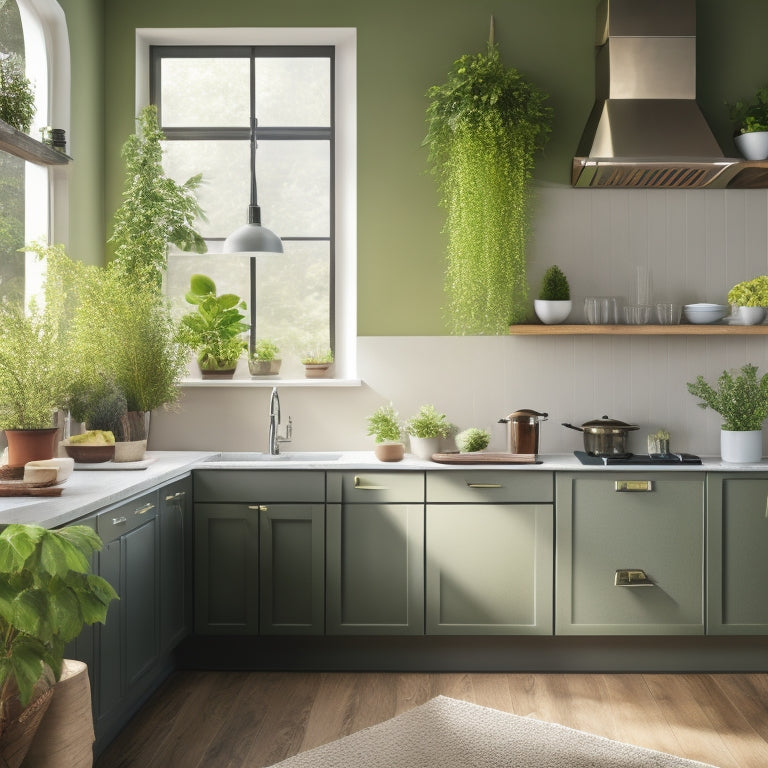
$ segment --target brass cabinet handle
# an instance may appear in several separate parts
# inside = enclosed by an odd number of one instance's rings
[[[654,582],[648,577],[644,570],[640,569],[617,569],[615,573],[614,585],[621,587],[650,587],[655,586]]]
[[[467,486],[471,488],[487,489],[496,488],[503,488],[502,484],[490,483],[475,483],[467,482]]]
[[[112,524],[114,525],[118,525],[123,524],[127,522],[127,517],[123,516],[121,516],[112,519]]]
[[[617,480],[615,483],[615,492],[653,492],[653,480]]]
[[[166,502],[176,501],[182,499],[186,496],[186,491],[182,491],[174,494],[169,495],[164,498]]]
[[[134,515],[143,515],[145,514],[154,508],[154,504],[149,503],[142,507],[134,510]]]
[[[261,512],[267,512],[269,508],[265,505],[250,505],[249,504],[248,509]]]
[[[389,489],[385,486],[377,485],[365,485],[361,484],[361,478],[358,476],[354,476],[354,488],[361,490],[385,490]]]

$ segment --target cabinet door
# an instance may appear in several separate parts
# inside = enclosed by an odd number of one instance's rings
[[[178,645],[191,631],[192,613],[192,531],[191,478],[187,477],[163,488],[160,492],[160,615],[161,647],[163,651],[169,651]]]
[[[260,634],[304,634],[321,635],[324,631],[324,505],[263,504],[259,514],[260,572]]]
[[[704,634],[703,585],[704,507],[704,477],[699,473],[613,473],[558,474],[556,493],[556,634],[610,634],[621,635]],[[641,571],[647,576],[647,586],[639,576]]]
[[[708,477],[707,502],[707,633],[715,635],[737,634],[741,635],[768,634],[768,602],[765,598],[763,587],[768,581],[768,475],[710,473]]]
[[[328,634],[356,634],[407,635],[424,634],[423,591],[424,504],[330,504],[327,508],[327,611],[326,630]]]
[[[553,505],[481,504],[428,504],[426,516],[426,634],[551,634],[553,625]]]
[[[195,504],[195,631],[201,634],[258,634],[258,505],[214,503]]]

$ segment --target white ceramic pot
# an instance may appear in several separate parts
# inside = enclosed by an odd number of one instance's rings
[[[739,134],[734,137],[734,142],[737,148],[744,158],[750,160],[761,160],[768,159],[768,132],[762,131],[756,131],[747,133]]]
[[[721,430],[721,457],[724,462],[743,464],[759,462],[762,458],[762,430],[742,431],[735,431]]]
[[[421,438],[414,436],[409,436],[411,452],[419,458],[427,460],[431,459],[432,455],[439,452],[440,444],[440,437],[425,438]]]
[[[743,325],[753,325],[761,323],[765,316],[765,308],[759,307],[733,306],[731,316],[732,323]]]
[[[561,323],[569,316],[572,306],[571,300],[563,301],[556,301],[536,299],[534,302],[535,313],[542,323],[547,324],[556,324]]]

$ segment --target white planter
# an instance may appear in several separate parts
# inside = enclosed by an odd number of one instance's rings
[[[421,438],[413,436],[409,436],[411,453],[419,458],[427,460],[431,459],[432,455],[439,452],[440,444],[440,437],[426,438]]]
[[[738,306],[734,305],[732,308],[731,321],[736,324],[745,325],[753,325],[761,323],[765,316],[765,308],[761,307],[756,307]]]
[[[739,134],[734,137],[734,142],[737,148],[744,158],[750,160],[761,160],[768,159],[768,132],[762,131],[756,131],[747,133]]]
[[[742,431],[735,431],[721,430],[721,457],[724,462],[742,464],[759,462],[762,458],[762,430]]]
[[[542,323],[547,324],[555,324],[562,323],[568,316],[572,307],[572,303],[570,300],[564,301],[555,301],[536,299],[534,302],[535,313]]]

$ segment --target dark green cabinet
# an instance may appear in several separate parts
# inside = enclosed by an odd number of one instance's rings
[[[707,528],[707,633],[714,635],[768,635],[768,604],[762,588],[768,579],[768,473],[709,473],[707,479],[708,519]]]
[[[427,473],[426,543],[426,634],[551,634],[553,630],[553,475],[547,472],[452,471]],[[526,500],[546,503],[512,503]]]
[[[580,473],[558,473],[556,483],[556,575],[555,579],[556,635],[678,635],[704,633],[704,557],[705,479],[703,473],[584,472]]]
[[[328,493],[326,547],[326,632],[330,635],[419,635],[424,633],[424,474],[420,472],[373,472],[328,473]]]

